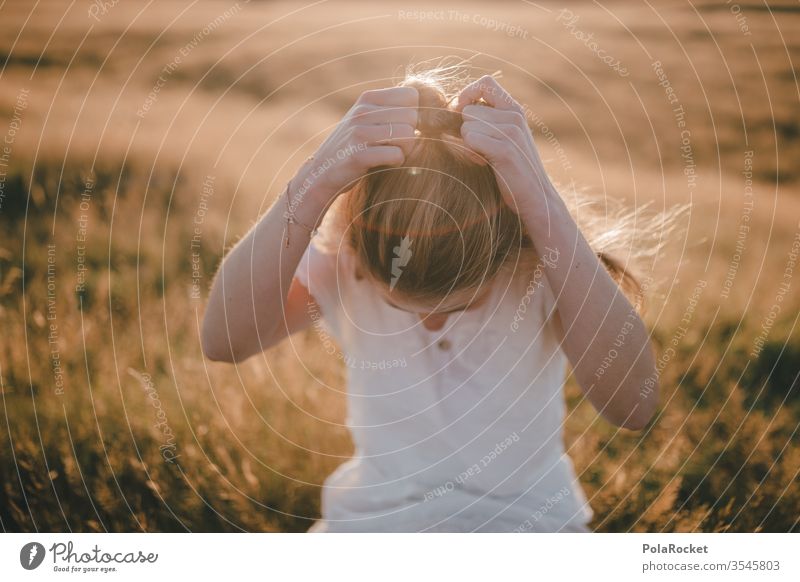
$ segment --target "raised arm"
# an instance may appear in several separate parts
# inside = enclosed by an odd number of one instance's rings
[[[551,248],[559,258],[546,272],[549,284],[556,293],[555,322],[562,338],[562,347],[586,396],[603,416],[616,425],[638,430],[646,425],[656,408],[658,393],[656,370],[646,328],[633,307],[607,272],[580,231],[544,170],[521,106],[491,77],[484,77],[464,89],[457,103],[464,117],[462,133],[465,143],[490,161],[507,204],[518,213],[540,254]],[[627,331],[625,343],[616,348],[617,355],[601,376],[597,374],[621,330],[623,325]],[[488,105],[475,105],[480,99]]]
[[[309,243],[311,228],[316,228],[333,199],[372,167],[401,165],[411,144],[416,124],[418,94],[414,88],[400,87],[364,92],[311,159],[307,161],[290,182],[290,186],[251,230],[226,256],[213,282],[203,321],[202,346],[204,354],[213,361],[238,362],[260,352],[310,323],[306,308],[307,292],[293,277],[298,264]],[[287,208],[296,223],[287,225]]]

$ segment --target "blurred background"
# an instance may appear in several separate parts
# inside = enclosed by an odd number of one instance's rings
[[[475,75],[502,71],[501,81],[524,106],[552,178],[608,201],[660,210],[691,202],[679,232],[643,275],[651,297],[646,318],[653,331],[663,394],[657,419],[641,434],[619,431],[599,418],[571,379],[568,386],[567,446],[596,516],[591,526],[600,531],[798,531],[798,485],[800,249],[800,7],[796,2],[720,1],[586,2],[426,2],[42,1],[0,2],[0,505],[0,525],[4,531],[305,531],[319,514],[320,484],[353,451],[344,423],[344,366],[311,330],[237,367],[206,362],[199,348],[199,327],[208,286],[225,250],[243,235],[362,91],[395,84],[408,64],[448,56],[472,59]]]

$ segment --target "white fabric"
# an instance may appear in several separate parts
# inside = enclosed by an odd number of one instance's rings
[[[555,300],[543,274],[531,285],[531,277],[504,275],[494,284],[489,298],[478,308],[450,315],[441,331],[428,331],[416,315],[390,306],[367,279],[357,280],[349,252],[329,253],[312,243],[302,259],[295,275],[316,300],[323,317],[313,326],[336,339],[348,370],[348,423],[355,445],[355,454],[326,480],[322,495],[322,519],[310,529],[317,532],[383,531],[392,532],[443,531],[584,531],[592,514],[563,446],[562,425],[565,412],[563,390],[567,361],[547,320]],[[515,332],[512,325],[516,313],[519,324]],[[450,345],[437,345],[441,338]]]

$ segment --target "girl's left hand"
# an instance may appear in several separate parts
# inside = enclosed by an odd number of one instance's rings
[[[466,145],[489,161],[494,171],[500,189],[506,203],[514,211],[520,214],[528,209],[533,210],[547,205],[543,199],[552,189],[552,185],[544,169],[521,105],[490,76],[484,76],[463,89],[458,98],[456,109],[462,113],[463,121],[460,133]],[[475,105],[481,98],[487,105]]]

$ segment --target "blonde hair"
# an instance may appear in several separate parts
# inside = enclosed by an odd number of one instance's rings
[[[511,269],[529,276],[539,257],[520,217],[505,204],[491,166],[466,147],[460,137],[461,115],[452,108],[452,100],[466,81],[462,77],[457,85],[442,83],[440,73],[452,82],[452,75],[434,70],[408,75],[401,85],[415,87],[419,94],[417,140],[401,167],[375,168],[357,182],[334,207],[335,222],[344,242],[354,254],[358,276],[364,275],[390,289],[393,295],[419,305],[436,305],[455,293],[471,293],[474,297],[482,285],[490,281],[503,269]],[[573,190],[565,201],[590,245],[609,273],[638,309],[643,305],[643,288],[630,266],[633,260],[655,255],[663,244],[663,232],[668,218],[663,215],[643,219],[639,212],[616,209],[611,212],[600,213],[593,202]],[[638,247],[637,227],[657,243]]]

